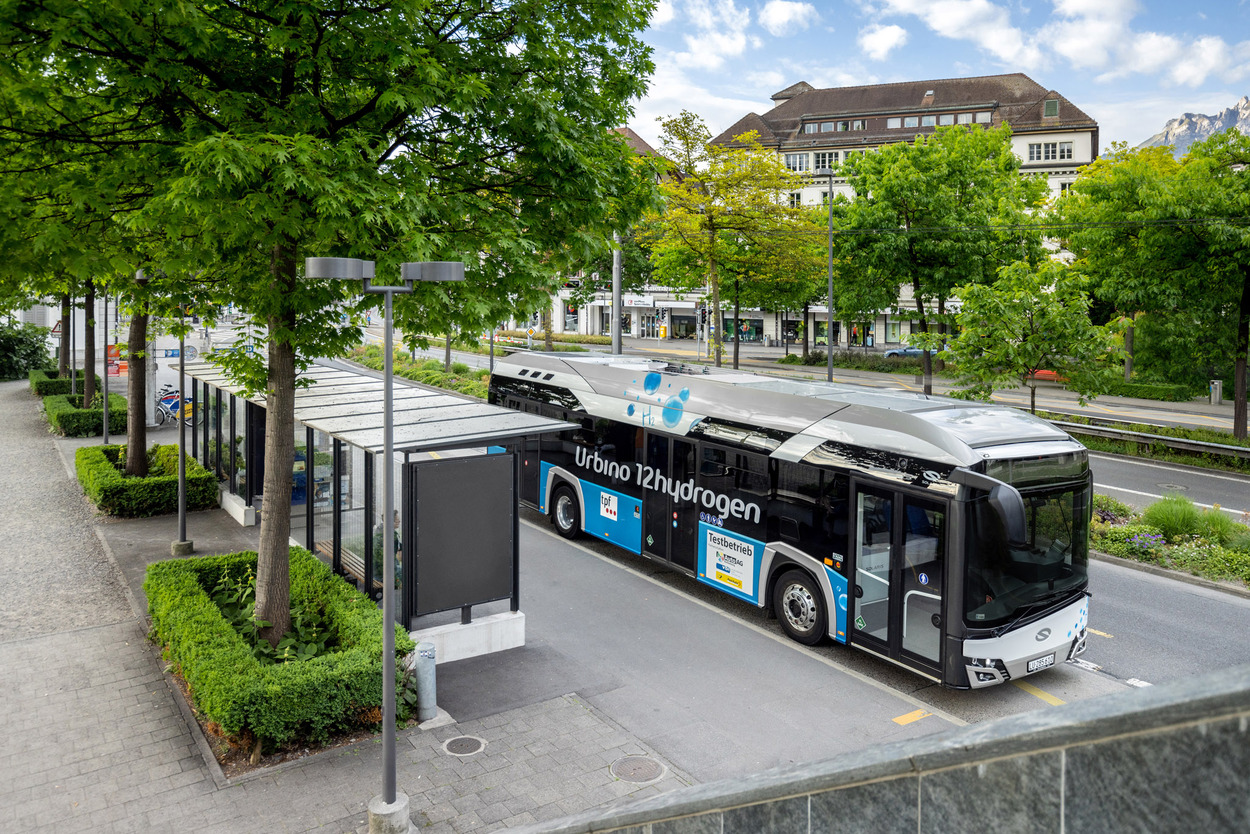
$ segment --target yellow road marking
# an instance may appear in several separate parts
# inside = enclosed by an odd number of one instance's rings
[[[891,719],[897,724],[902,725],[906,725],[922,719],[931,715],[931,713],[921,708],[910,713]]]
[[[1110,639],[1114,639],[1112,635],[1096,630],[1087,628],[1088,632],[1102,637]]]
[[[1066,702],[1026,682],[1013,680],[1011,683],[1026,692],[1040,699],[1053,706],[1057,706],[1064,705]]]

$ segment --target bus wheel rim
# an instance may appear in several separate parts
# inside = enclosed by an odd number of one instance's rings
[[[790,625],[799,631],[807,632],[814,627],[816,620],[816,607],[814,598],[806,588],[796,583],[788,586],[783,596],[783,613]]]
[[[562,495],[557,499],[556,506],[556,516],[557,524],[563,529],[570,529],[573,525],[572,503],[566,496]]]

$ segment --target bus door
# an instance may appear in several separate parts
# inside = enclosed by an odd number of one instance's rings
[[[646,464],[650,487],[643,491],[643,550],[647,555],[667,561],[688,571],[694,570],[697,553],[696,539],[698,511],[693,502],[674,499],[674,487],[695,478],[695,445],[687,441],[649,432],[646,441]]]
[[[911,666],[940,675],[943,588],[945,575],[946,511],[945,503],[877,487],[857,485],[853,496],[854,562],[853,604],[850,624],[851,642]]]

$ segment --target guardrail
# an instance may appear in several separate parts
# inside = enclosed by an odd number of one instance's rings
[[[1168,436],[1137,432],[1096,425],[1058,421],[1050,421],[1056,426],[1071,434],[1091,436],[1137,443],[1144,446],[1160,444],[1170,449],[1199,453],[1224,455],[1241,459],[1250,459],[1250,447],[1193,440]]]

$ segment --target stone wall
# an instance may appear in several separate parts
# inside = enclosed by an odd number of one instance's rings
[[[513,834],[615,832],[626,834],[771,834],[1000,831],[1021,832],[1250,832],[1250,666],[985,723],[812,763],[694,787],[635,802],[594,810],[569,818],[513,829]]]

